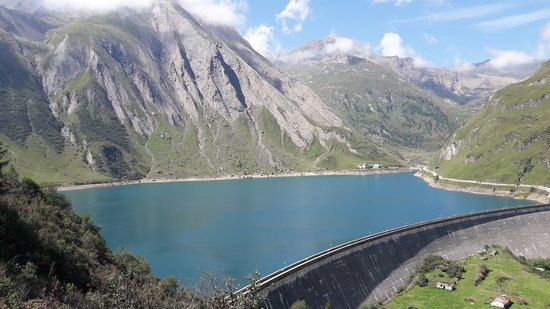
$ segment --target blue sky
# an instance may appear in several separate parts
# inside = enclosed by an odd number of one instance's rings
[[[295,48],[309,41],[321,39],[332,33],[368,44],[374,54],[409,56],[431,66],[456,66],[483,61],[494,57],[501,66],[524,63],[540,58],[546,59],[550,53],[550,0],[480,1],[432,0],[250,0],[239,2],[245,18],[235,26],[262,54],[273,57],[278,53]]]

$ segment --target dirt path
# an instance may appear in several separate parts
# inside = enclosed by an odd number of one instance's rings
[[[423,166],[422,170],[426,172],[431,173],[434,177],[438,176],[440,178],[439,179],[453,182],[464,183],[474,184],[481,185],[495,186],[518,187],[529,188],[533,187],[540,190],[545,191],[550,194],[550,188],[548,187],[538,185],[518,184],[520,185],[514,184],[499,183],[489,182],[478,181],[470,180],[466,180],[451,178],[444,177],[440,175],[435,172],[430,170]]]

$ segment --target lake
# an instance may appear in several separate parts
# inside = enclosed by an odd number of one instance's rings
[[[391,228],[435,218],[489,209],[530,204],[534,203],[505,198],[439,190],[429,186],[411,173],[361,176],[321,176],[146,184],[63,192],[73,203],[74,210],[80,214],[89,214],[98,225],[110,248],[116,250],[122,247],[148,260],[154,273],[162,277],[175,275],[184,283],[194,284],[202,271],[219,273],[236,278],[238,283],[245,284],[244,276],[257,268],[265,275],[317,252],[354,239]]]

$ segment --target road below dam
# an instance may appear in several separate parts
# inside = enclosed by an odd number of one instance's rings
[[[265,277],[260,282],[261,288],[269,292],[264,305],[268,308],[289,308],[296,300],[304,300],[312,308],[322,308],[329,302],[332,308],[353,308],[385,301],[396,295],[399,288],[407,285],[410,281],[410,276],[426,255],[438,255],[453,260],[460,260],[475,254],[486,246],[494,244],[509,248],[514,254],[531,258],[550,258],[550,204],[502,209],[476,213],[429,221],[382,232],[347,243],[316,254]]]

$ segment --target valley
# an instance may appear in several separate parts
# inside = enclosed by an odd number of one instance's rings
[[[232,28],[203,25],[175,3],[167,1],[156,4],[150,12],[120,13],[83,17],[68,21],[51,16],[47,18],[8,9],[1,9],[3,76],[11,76],[1,82],[4,116],[0,130],[0,139],[9,149],[13,164],[22,174],[42,182],[62,185],[145,179],[165,179],[262,175],[350,170],[365,162],[379,162],[389,166],[430,165],[439,151],[494,90],[527,76],[533,66],[506,73],[480,64],[470,73],[456,73],[452,70],[417,67],[409,60],[355,52],[342,53],[330,48],[344,38],[332,36],[293,50],[276,62],[280,69],[260,55]]]
[[[0,308],[291,308],[312,306],[330,308],[401,308],[411,305],[433,308],[478,306],[499,291],[513,296],[513,307],[548,306],[547,280],[550,173],[550,12],[541,1],[477,3],[470,1],[371,0],[338,2],[311,0],[262,1],[258,0],[0,0]],[[458,289],[451,294],[433,287],[447,276]],[[424,272],[425,258],[441,263]],[[500,254],[487,254],[487,249],[499,250]]]

